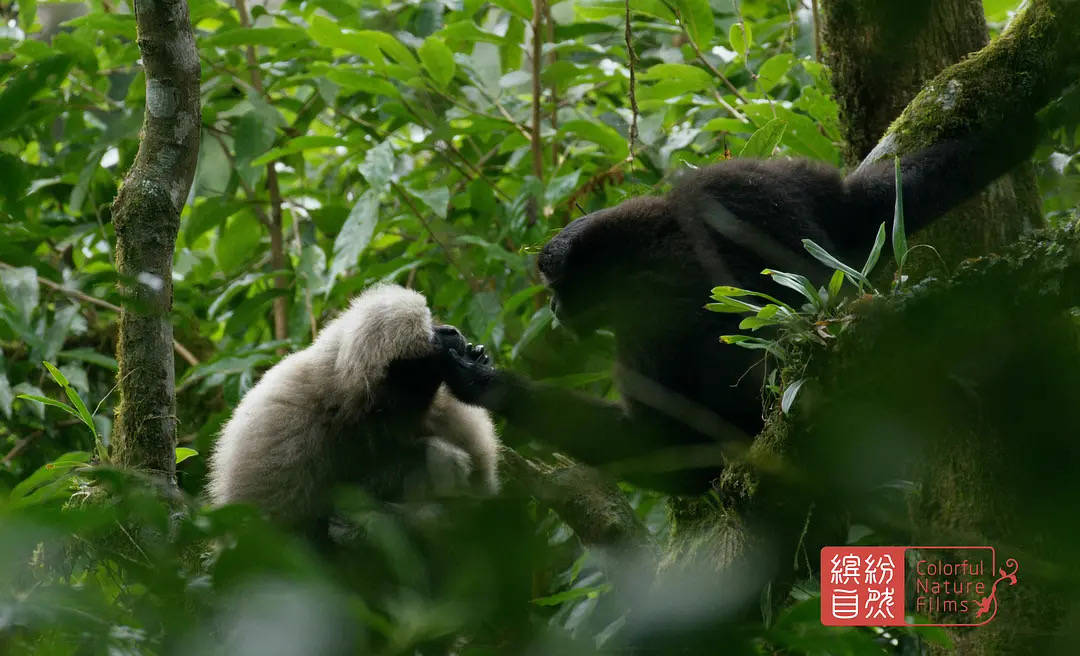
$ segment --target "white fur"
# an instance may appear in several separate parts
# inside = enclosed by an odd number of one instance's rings
[[[424,296],[396,285],[377,285],[354,299],[347,310],[324,327],[312,345],[281,360],[245,395],[224,427],[210,460],[209,497],[215,505],[236,502],[254,503],[279,522],[294,523],[314,518],[326,512],[330,494],[337,480],[347,441],[369,439],[370,435],[342,434],[347,412],[364,417],[375,411],[377,385],[385,378],[389,364],[398,358],[421,357],[432,350],[433,321]],[[430,480],[426,488],[442,494],[451,483],[470,478],[475,490],[491,494],[497,490],[496,459],[498,440],[487,412],[456,400],[441,384],[424,420],[421,435],[400,435],[401,440],[428,439],[427,463],[374,463],[389,470],[415,464],[428,469]]]

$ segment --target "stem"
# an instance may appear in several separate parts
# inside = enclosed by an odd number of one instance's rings
[[[287,265],[284,251],[282,199],[276,168],[277,159],[266,164],[267,186],[270,198],[270,219],[267,225],[270,235],[271,255],[270,259],[272,270],[283,271]],[[283,294],[273,298],[274,335],[276,340],[284,340],[288,338],[288,314],[287,299]],[[251,77],[252,87],[261,95],[266,95],[254,47],[249,44],[244,50]],[[245,0],[236,0],[236,7],[242,27],[248,28],[252,27]],[[284,275],[276,275],[273,281],[275,289],[283,290],[287,288],[288,280]]]
[[[635,148],[638,135],[638,123],[639,111],[636,98],[636,54],[632,44],[633,37],[631,23],[631,13],[630,0],[625,0],[625,42],[628,54],[629,80],[629,97],[632,113],[632,118],[629,133],[628,161],[632,162],[635,156]]]
[[[543,179],[543,154],[540,128],[542,91],[541,78],[542,52],[543,0],[533,0],[532,37],[532,55],[531,59],[532,73],[532,112],[531,137],[531,149],[533,157],[533,173],[539,179]]]

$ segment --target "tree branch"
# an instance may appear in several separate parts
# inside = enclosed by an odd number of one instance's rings
[[[268,225],[270,236],[271,258],[271,268],[276,271],[287,269],[284,251],[282,199],[276,168],[277,159],[266,164],[267,189],[270,197],[270,218]],[[284,340],[288,338],[288,313],[287,300],[284,295],[278,295],[273,300],[274,334],[276,340]],[[250,72],[252,85],[260,95],[266,95],[254,47],[249,44],[244,51]],[[242,27],[251,28],[251,22],[246,6],[245,0],[236,0],[235,4]],[[287,277],[278,274],[273,281],[275,289],[284,290],[288,284]]]
[[[509,484],[520,486],[525,492],[552,508],[571,528],[586,546],[611,549],[623,555],[655,563],[657,554],[648,532],[636,517],[625,496],[613,482],[594,469],[580,465],[561,467],[550,467],[527,459],[505,445],[500,451],[501,471]]]

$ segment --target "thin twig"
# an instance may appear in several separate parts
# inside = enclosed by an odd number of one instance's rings
[[[558,110],[559,106],[558,87],[558,81],[553,79],[549,88],[551,106],[550,115],[551,128],[556,135],[558,128]],[[555,23],[552,17],[550,0],[544,2],[544,16],[547,28],[546,38],[548,43],[555,43]],[[553,136],[551,140],[552,170],[557,171],[559,167],[559,140]],[[549,69],[557,63],[557,50],[553,47],[549,54],[547,65]]]
[[[13,447],[0,461],[0,466],[9,464],[11,462],[35,440],[39,437],[44,434],[44,429],[39,429],[30,433],[16,443]],[[54,424],[57,427],[68,427],[76,425],[81,425],[82,421],[78,419],[60,420]]]
[[[532,135],[529,129],[517,121],[495,97],[490,95],[482,87],[475,87],[481,95],[495,106],[502,116],[524,136],[531,141]]]
[[[271,268],[276,271],[281,271],[287,268],[284,250],[282,199],[276,168],[277,160],[272,160],[266,164],[267,187],[270,198],[270,221],[268,226],[270,235]],[[288,309],[286,295],[276,295],[272,301],[275,339],[284,340],[288,338]],[[252,85],[258,93],[269,101],[269,96],[264,87],[254,46],[249,44],[244,50],[251,77]],[[252,28],[252,23],[246,7],[246,0],[234,0],[241,24],[244,28]],[[273,281],[275,289],[286,290],[288,282],[284,275],[275,275]]]
[[[405,189],[395,182],[390,182],[391,186],[421,223],[432,239],[444,252],[448,262],[463,276],[474,292],[481,292],[483,288],[479,281],[463,268],[454,256],[448,245],[443,242],[433,230],[421,211],[412,200]]]
[[[636,96],[636,64],[637,60],[636,53],[633,47],[633,38],[631,22],[631,11],[630,0],[625,0],[625,43],[628,55],[629,81],[629,97],[632,114],[629,136],[629,142],[628,161],[632,163],[635,156],[636,142],[638,138],[638,123],[639,111]]]
[[[531,134],[531,148],[533,159],[533,172],[536,178],[542,180],[543,176],[543,156],[541,136],[541,112],[542,90],[541,78],[542,56],[542,36],[541,32],[543,20],[542,7],[544,0],[533,0],[531,74],[532,72],[532,111]]]
[[[747,100],[735,86],[730,81],[727,77],[707,60],[697,44],[690,35],[686,28],[680,12],[675,7],[668,5],[670,9],[674,12],[679,21],[680,28],[696,55],[699,61],[732,92],[738,100],[744,104],[748,104]]]
[[[41,276],[36,276],[38,283],[77,300],[116,312],[121,312],[121,307],[107,301],[90,296],[80,291],[66,288],[61,285]],[[188,349],[174,338],[173,343],[174,349],[178,355],[192,366],[198,365],[199,361]],[[16,267],[0,261],[0,268],[15,269]]]
[[[821,49],[820,29],[818,0],[812,0],[811,4],[813,24],[813,31],[815,55],[815,61],[820,62],[822,58]]]

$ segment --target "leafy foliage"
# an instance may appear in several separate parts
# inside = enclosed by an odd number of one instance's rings
[[[193,500],[200,493],[214,436],[240,397],[285,350],[307,344],[318,326],[370,282],[393,279],[424,291],[441,318],[493,347],[501,361],[532,376],[609,395],[610,339],[575,345],[554,328],[533,263],[536,247],[577,215],[665,188],[670,173],[730,156],[798,156],[839,163],[837,114],[824,67],[814,60],[810,10],[782,0],[729,2],[630,0],[638,115],[633,115],[622,2],[571,0],[550,5],[545,29],[534,35],[528,0],[382,2],[285,0],[246,7],[216,0],[190,1],[202,68],[202,142],[197,177],[184,213],[173,265],[180,483]],[[218,510],[164,505],[142,481],[108,467],[118,297],[111,207],[121,176],[136,156],[145,95],[131,6],[95,0],[76,18],[30,0],[0,5],[0,421],[0,584],[0,651],[7,653],[211,653],[225,649],[206,627],[250,635],[257,645],[319,654],[347,644],[365,653],[421,653],[457,646],[478,654],[546,643],[586,652],[602,647],[625,627],[603,568],[552,513],[533,504],[461,509],[457,526],[421,525],[366,500],[353,500],[364,534],[354,562],[330,564],[238,507]],[[750,331],[836,310],[843,280],[865,288],[872,260],[860,271],[844,265],[823,292],[798,276],[767,270],[774,281],[803,293],[810,310],[794,308],[760,294],[718,287],[715,310],[754,313],[742,323]],[[781,645],[796,653],[880,653],[890,637],[818,627],[813,598],[788,607],[770,627],[754,625],[752,643]],[[1041,184],[1052,216],[1063,216],[1079,197],[1076,134],[1062,130],[1052,152],[1041,153]],[[628,489],[635,510],[659,541],[670,529],[662,496]],[[743,334],[730,341],[768,351],[773,343]],[[992,21],[1017,3],[987,3]],[[534,37],[543,40],[541,62],[530,61]],[[116,503],[98,503],[94,489],[107,489]],[[539,110],[538,142],[532,122],[534,102]],[[631,151],[629,129],[635,121],[639,131]]]

